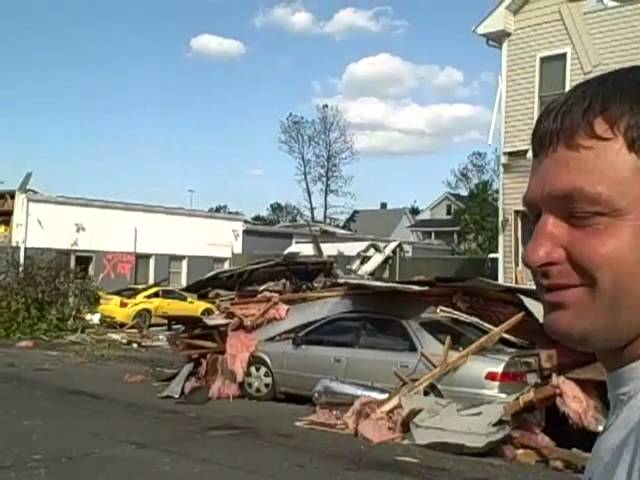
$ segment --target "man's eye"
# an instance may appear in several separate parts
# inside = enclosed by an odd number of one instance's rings
[[[592,224],[600,216],[599,212],[591,211],[574,211],[569,213],[569,220],[571,224],[579,226],[584,226]]]

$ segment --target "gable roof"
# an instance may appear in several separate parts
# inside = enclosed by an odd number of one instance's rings
[[[460,207],[466,196],[458,193],[450,192],[445,192],[442,194],[430,204],[426,208],[425,210],[430,210],[433,208],[445,199],[448,198],[451,202],[456,204]]]
[[[407,208],[396,208],[394,209],[368,209],[354,210],[345,222],[344,226],[354,232],[361,234],[387,238],[391,236],[401,222],[406,214],[412,223],[413,219]]]

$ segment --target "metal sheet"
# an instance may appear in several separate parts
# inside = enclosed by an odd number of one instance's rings
[[[328,404],[337,405],[351,405],[355,399],[362,397],[367,397],[379,400],[384,400],[388,398],[389,392],[384,389],[331,379],[321,379],[311,393],[313,400],[316,405],[324,405]]]

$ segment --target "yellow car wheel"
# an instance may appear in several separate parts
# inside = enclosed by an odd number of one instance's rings
[[[141,331],[146,331],[150,328],[152,319],[152,313],[148,310],[144,309],[137,312],[132,319],[132,323],[134,327]]]

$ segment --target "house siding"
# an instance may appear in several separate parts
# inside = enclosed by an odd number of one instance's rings
[[[515,268],[513,260],[514,249],[513,248],[513,211],[522,208],[522,198],[526,189],[531,168],[531,161],[527,160],[525,152],[507,154],[509,157],[507,162],[503,167],[504,191],[502,209],[503,209],[504,221],[501,227],[504,238],[504,260],[503,264],[504,280],[509,283],[516,283],[515,272]]]
[[[503,166],[503,195],[502,204],[504,220],[502,226],[503,242],[503,272],[505,282],[516,282],[513,258],[513,210],[521,208],[521,199],[526,188],[531,166],[526,156],[535,119],[536,91],[536,66],[538,54],[570,48],[570,71],[569,86],[573,86],[587,78],[621,67],[640,64],[640,1],[618,6],[591,10],[585,8],[587,2],[568,2],[564,0],[530,0],[514,17],[514,28],[509,40],[506,55],[506,75],[503,150],[506,162]],[[585,43],[594,49],[588,56],[597,60],[593,66],[585,72],[578,53],[585,57],[584,50],[578,52],[573,44],[560,10],[563,5],[569,5],[575,15],[579,15],[586,34],[590,37]]]

